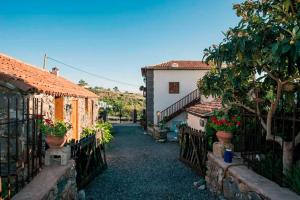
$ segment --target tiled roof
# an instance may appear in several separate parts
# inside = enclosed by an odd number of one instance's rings
[[[172,60],[174,61],[170,61],[155,65],[148,66],[147,69],[165,70],[168,69],[177,70],[175,69],[184,70],[209,70],[210,68],[210,66],[205,63],[201,61],[192,61],[176,60]]]
[[[0,54],[0,75],[1,79],[6,81],[27,92],[34,92],[43,93],[56,96],[65,96],[84,97],[88,97],[97,98],[97,95],[71,82],[60,76],[57,76],[47,71],[37,67],[27,64],[23,62],[2,54]]]
[[[219,99],[209,102],[199,103],[190,107],[186,109],[187,112],[198,115],[203,116],[203,115],[207,115],[211,113],[215,110],[221,109],[222,108],[222,104],[220,99]]]

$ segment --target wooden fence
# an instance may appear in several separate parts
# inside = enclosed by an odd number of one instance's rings
[[[76,164],[77,178],[76,176],[77,185],[78,189],[82,189],[86,185],[95,177],[107,168],[107,165],[105,151],[105,145],[100,141],[103,140],[103,136],[101,132],[96,134],[92,135],[82,139],[78,142],[71,144],[72,154],[72,158],[75,159]]]
[[[184,126],[180,128],[180,137],[179,141],[180,145],[180,160],[189,166],[193,169],[197,171],[200,175],[204,176],[206,171],[207,149],[208,145],[208,141],[206,135],[202,132],[191,128],[186,126]]]

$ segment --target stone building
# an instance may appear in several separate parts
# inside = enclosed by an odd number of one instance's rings
[[[69,132],[69,139],[73,139],[77,140],[80,139],[80,134],[83,128],[91,126],[96,123],[98,112],[98,96],[84,88],[77,85],[59,75],[59,71],[57,68],[53,68],[50,72],[46,70],[23,62],[0,53],[0,119],[6,117],[7,113],[5,115],[6,103],[6,96],[13,95],[23,98],[37,98],[42,101],[41,108],[41,114],[46,118],[54,120],[62,120],[72,124],[72,128]],[[9,112],[14,113],[14,103]],[[34,109],[33,104],[30,104],[30,109]],[[22,109],[19,113],[21,117]]]

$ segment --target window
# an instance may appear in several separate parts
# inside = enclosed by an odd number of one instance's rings
[[[169,94],[179,94],[179,82],[169,82]]]
[[[89,99],[87,98],[85,98],[85,111],[87,115],[89,111]]]
[[[91,104],[91,118],[90,118],[92,126],[94,123],[94,102],[92,99]]]
[[[202,119],[200,119],[199,122],[200,122],[200,126],[203,127],[205,126],[205,121]]]

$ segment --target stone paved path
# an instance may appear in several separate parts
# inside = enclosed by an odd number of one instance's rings
[[[180,199],[185,200],[201,199],[205,200],[214,199],[208,191],[202,191],[198,190],[193,187],[193,182],[198,181],[200,177],[178,160],[178,154],[179,148],[177,143],[165,143],[163,144],[155,142],[149,135],[144,135],[143,131],[139,126],[118,126],[114,127],[115,131],[115,140],[107,147],[107,156],[108,168],[105,172],[94,179],[86,188],[86,195],[87,199],[93,200],[97,199],[102,200],[134,200],[138,199],[147,200],[171,200]]]

